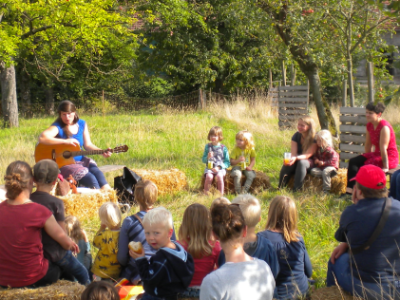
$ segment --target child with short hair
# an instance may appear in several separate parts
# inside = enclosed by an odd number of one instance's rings
[[[231,203],[229,199],[225,197],[221,197],[214,199],[210,207],[210,212],[212,211],[215,206],[223,204],[224,205],[230,205]]]
[[[33,175],[37,188],[35,192],[30,195],[30,200],[46,207],[50,210],[61,227],[65,230],[65,224],[64,205],[63,201],[55,197],[50,194],[57,182],[59,172],[58,165],[52,160],[47,159],[37,162],[33,168]],[[42,240],[44,255],[47,259],[60,267],[62,271],[66,273],[65,276],[74,276],[80,284],[85,285],[89,284],[91,281],[87,270],[74,256],[70,250],[66,250],[58,243],[54,240],[43,230],[42,233]],[[75,241],[76,252],[79,252],[79,248]]]
[[[244,218],[247,228],[247,234],[244,238],[244,244],[243,249],[248,255],[265,261],[270,267],[274,278],[276,278],[279,272],[279,265],[278,258],[273,245],[268,239],[259,234],[256,234],[255,230],[256,226],[261,220],[261,207],[257,198],[251,195],[241,195],[232,200],[232,204],[238,204]],[[225,263],[225,256],[222,250],[219,260],[219,264],[221,265]]]
[[[187,252],[191,254],[194,260],[194,266],[195,268],[193,277],[188,289],[186,292],[180,294],[181,298],[193,297],[198,298],[200,294],[200,288],[203,278],[214,270],[217,265],[218,260],[221,250],[220,242],[215,240],[212,234],[212,227],[210,211],[203,204],[194,203],[187,207],[184,213],[182,223],[179,230],[179,242]]]
[[[117,290],[114,286],[114,285],[106,281],[96,281],[98,282],[93,282],[89,285],[88,285],[84,291],[81,296],[81,300],[120,300],[120,297]]]
[[[274,299],[295,299],[306,296],[308,292],[308,280],[312,275],[312,269],[311,262],[306,249],[304,241],[297,229],[297,211],[295,203],[292,199],[286,196],[276,196],[271,202],[269,207],[268,218],[265,231],[258,234],[270,240],[273,244],[278,257],[280,267],[280,271],[276,279],[276,287],[274,295]]]
[[[184,250],[180,244],[171,240],[173,229],[172,215],[168,210],[163,207],[158,207],[148,212],[144,217],[143,222],[147,243],[157,250],[156,254],[147,261],[143,250],[139,254],[131,250],[129,251],[129,255],[135,259],[143,285],[145,292],[142,300],[167,299],[176,299],[178,293],[184,292],[189,285],[192,279],[194,271],[194,264],[192,256]]]
[[[90,271],[92,264],[92,256],[90,252],[91,247],[86,232],[82,229],[79,221],[77,217],[73,216],[67,216],[65,219],[65,228],[68,236],[79,246],[80,252],[76,256],[79,262],[85,266],[89,273],[89,278],[91,273]]]
[[[93,240],[93,246],[99,249],[92,268],[92,273],[103,279],[112,279],[116,280],[120,277],[121,267],[117,259],[118,247],[118,241],[120,232],[121,218],[121,213],[119,207],[116,203],[106,202],[99,208],[99,214],[101,225]]]
[[[208,194],[212,184],[214,177],[216,177],[217,187],[221,195],[225,194],[224,193],[224,180],[226,173],[226,169],[230,166],[229,153],[225,145],[220,143],[223,139],[222,128],[218,126],[213,126],[210,130],[208,134],[208,139],[211,143],[206,144],[202,158],[202,162],[206,164],[206,167],[204,172],[205,176],[204,189],[204,193]]]
[[[248,193],[249,190],[253,181],[256,176],[254,169],[256,154],[254,149],[255,145],[252,134],[246,130],[242,130],[236,134],[236,146],[232,151],[230,155],[230,162],[233,168],[230,174],[234,182],[234,186],[236,194],[244,193]],[[241,186],[241,182],[242,172],[246,179],[243,187]]]
[[[328,193],[331,188],[331,178],[337,175],[337,171],[339,166],[339,154],[333,149],[332,144],[332,137],[331,133],[327,130],[321,130],[315,135],[318,148],[315,155],[314,163],[317,167],[311,169],[311,175],[318,177],[322,177],[323,185],[323,192]]]

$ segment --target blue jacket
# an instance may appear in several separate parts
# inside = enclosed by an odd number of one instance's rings
[[[229,154],[228,150],[226,146],[222,144],[217,145],[219,146],[214,146],[210,143],[206,144],[203,155],[202,160],[203,163],[207,164],[208,160],[208,156],[210,145],[211,145],[214,155],[213,159],[215,166],[216,166],[220,165],[221,169],[226,169],[231,166],[230,165],[230,161]],[[221,161],[216,162],[215,160],[216,160],[218,156],[218,152],[219,152],[219,154],[222,149],[222,155]]]
[[[194,273],[194,262],[192,256],[184,250],[182,246],[176,242],[172,242],[177,246],[175,250],[166,247],[159,249],[155,255],[149,261],[144,257],[135,260],[142,280],[145,293],[156,297],[170,299],[176,299],[178,292],[184,292],[190,284]]]
[[[277,277],[280,269],[278,260],[276,252],[272,243],[266,238],[258,234],[257,235],[257,247],[254,253],[249,253],[245,250],[247,254],[251,256],[265,261],[269,265],[275,280]],[[223,250],[221,250],[218,262],[218,266],[221,267],[225,262],[225,256]]]

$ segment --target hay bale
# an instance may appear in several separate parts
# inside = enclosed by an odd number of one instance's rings
[[[157,185],[159,195],[170,194],[183,190],[187,187],[187,181],[185,173],[177,169],[173,168],[168,170],[154,170],[136,169],[132,169],[132,171],[139,175],[144,180],[150,180]]]
[[[260,171],[254,171],[256,172],[256,176],[252,183],[252,184],[249,191],[251,194],[256,194],[271,187],[269,177],[264,173]],[[235,193],[234,185],[233,181],[233,177],[230,176],[231,172],[231,170],[227,170],[227,173],[225,177],[225,189],[224,187],[225,193]],[[205,177],[203,174],[201,182],[201,190],[205,189],[204,188]],[[216,179],[214,178],[212,185],[213,189],[217,189]],[[246,177],[242,175],[241,181],[241,185],[243,186],[246,179]]]
[[[59,281],[52,285],[45,287],[34,289],[21,288],[17,289],[0,289],[0,299],[15,300],[54,300],[52,299],[61,300],[80,300],[85,287],[77,283],[63,280],[59,280]]]
[[[105,192],[82,194],[69,194],[63,197],[59,197],[64,203],[65,211],[65,215],[71,215],[76,216],[79,220],[88,219],[98,215],[98,211],[100,207],[103,203],[108,202],[118,203],[118,199],[115,190],[103,191]]]
[[[332,178],[331,185],[331,193],[339,195],[346,193],[347,181],[347,169],[345,168],[339,168],[338,170],[338,174],[334,177]],[[306,190],[310,190],[314,192],[322,192],[322,178],[318,178],[310,175],[311,174],[307,174],[304,183],[304,189]],[[292,176],[287,185],[291,188],[293,188],[294,178],[294,176]]]
[[[311,300],[348,300],[359,299],[358,297],[354,297],[346,292],[342,290],[340,290],[337,286],[333,286],[331,287],[327,287],[316,289],[311,295]]]

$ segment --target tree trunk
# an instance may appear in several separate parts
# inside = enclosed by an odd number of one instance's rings
[[[45,95],[46,101],[45,105],[46,113],[52,116],[54,115],[54,94],[53,89],[51,86],[47,86],[45,90]]]
[[[1,89],[2,103],[2,107],[4,122],[5,127],[19,127],[18,114],[18,109],[16,87],[16,82],[15,69],[14,65],[7,67],[4,62],[0,62],[0,75]]]
[[[296,69],[294,63],[294,61],[291,66],[291,85],[294,86],[295,86],[296,80]]]
[[[31,96],[30,83],[30,79],[31,79],[29,74],[23,71],[22,70],[19,83],[20,85],[20,89],[21,113],[22,113],[24,117],[32,117],[31,110]]]
[[[348,76],[349,90],[350,102],[350,106],[353,107],[355,106],[354,95],[354,84],[352,70],[353,72],[353,67],[351,49],[352,29],[352,19],[349,17],[347,20],[347,50],[346,48],[347,54],[347,70]],[[352,12],[353,6],[353,2],[351,2],[350,12]]]

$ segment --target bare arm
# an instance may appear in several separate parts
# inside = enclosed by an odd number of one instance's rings
[[[296,157],[297,155],[298,149],[298,145],[295,141],[291,141],[291,155],[292,157]]]
[[[389,163],[387,150],[390,140],[390,131],[388,127],[389,126],[383,126],[380,133],[380,140],[379,145],[382,159],[383,169],[383,170],[388,171],[389,169]]]
[[[370,153],[371,151],[371,145],[372,147],[370,135],[368,131],[366,133],[365,148],[365,153]]]
[[[53,215],[45,222],[44,228],[47,234],[61,245],[64,249],[73,251],[74,252],[79,252],[79,249],[77,245],[69,238],[65,232],[59,225],[55,219]]]
[[[63,221],[57,221],[57,222],[64,231],[66,232],[65,222]]]
[[[99,148],[92,143],[89,132],[87,124],[85,124],[85,128],[83,133],[83,137],[84,145],[85,150],[103,150]],[[111,152],[109,151],[103,154],[104,157],[109,157],[111,156]]]
[[[39,137],[39,141],[41,144],[50,145],[66,144],[69,145],[78,145],[79,147],[79,143],[77,140],[73,139],[64,139],[56,138],[59,132],[57,127],[55,126],[50,126],[49,128],[42,132],[40,136]]]
[[[297,160],[304,160],[308,159],[315,154],[315,153],[317,149],[317,145],[318,144],[314,143],[307,149],[306,153],[302,154],[298,156],[297,155]]]

